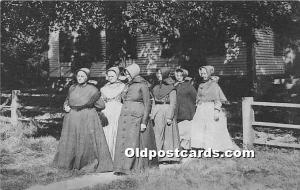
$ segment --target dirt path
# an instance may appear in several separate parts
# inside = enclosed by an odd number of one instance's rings
[[[72,190],[85,188],[90,187],[92,187],[98,184],[107,184],[115,180],[119,179],[123,179],[126,177],[122,176],[117,176],[112,173],[114,172],[110,172],[108,173],[107,173],[90,174],[75,178],[46,185],[36,185],[29,188],[26,190]],[[169,168],[175,167],[179,167],[183,164],[174,164],[172,165],[161,165],[159,166],[160,170],[163,170]]]
[[[115,180],[122,178],[123,177],[119,176],[113,175],[113,171],[108,173],[102,173],[85,175],[80,177],[71,179],[64,181],[57,182],[47,185],[39,185],[33,186],[27,189],[28,190],[71,190],[92,187],[98,184],[104,184],[109,183]]]

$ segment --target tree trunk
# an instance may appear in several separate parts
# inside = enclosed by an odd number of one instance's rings
[[[254,43],[252,42],[248,42],[246,43],[247,51],[247,73],[248,87],[248,91],[247,96],[254,97],[255,97],[257,88],[257,84],[256,69],[255,49]]]
[[[115,65],[115,62],[118,62],[120,59],[120,54],[122,50],[122,43],[124,39],[124,36],[122,26],[122,12],[125,7],[125,3],[120,4],[120,2],[110,2],[106,4],[105,8],[105,12],[108,18],[111,22],[111,23],[106,26],[106,33],[107,47],[106,56],[108,60],[108,63],[107,68],[111,68],[110,67]]]

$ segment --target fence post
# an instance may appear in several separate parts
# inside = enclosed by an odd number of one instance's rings
[[[20,94],[20,90],[13,90],[12,93],[11,108],[11,123],[13,126],[17,126],[18,122],[18,115],[17,111],[18,107],[18,95]]]
[[[254,139],[254,131],[252,127],[252,122],[254,118],[254,113],[252,108],[253,98],[254,97],[244,97],[242,103],[242,108],[243,126],[243,147],[246,149],[251,148],[253,147]]]

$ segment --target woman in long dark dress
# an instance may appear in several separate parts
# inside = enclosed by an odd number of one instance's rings
[[[122,97],[123,103],[120,116],[118,123],[118,127],[115,151],[114,164],[114,171],[116,175],[134,173],[142,171],[147,168],[157,166],[157,159],[150,160],[147,158],[138,157],[135,155],[132,157],[128,157],[124,154],[127,148],[131,148],[135,150],[137,148],[141,150],[145,149],[152,150],[156,151],[155,139],[154,134],[152,127],[147,126],[151,104],[150,106],[150,95],[146,80],[139,75],[140,69],[137,64],[132,64],[126,68],[125,72],[127,77],[129,81],[124,90]]]
[[[174,85],[176,89],[177,95],[176,117],[178,125],[180,138],[180,144],[182,148],[186,149],[190,149],[190,128],[188,128],[185,124],[186,121],[189,121],[193,119],[196,109],[196,100],[197,92],[196,90],[190,82],[185,79],[188,75],[188,74],[187,70],[179,68],[181,69],[175,69],[175,74],[176,82]]]
[[[53,162],[54,166],[65,169],[76,169],[88,172],[101,172],[112,171],[112,161],[106,140],[96,108],[104,109],[105,105],[103,101],[100,97],[100,93],[96,87],[87,83],[90,72],[88,68],[81,68],[77,73],[77,82],[79,83],[70,87],[67,98],[64,104],[64,109],[67,113],[64,118],[62,131],[58,149]]]

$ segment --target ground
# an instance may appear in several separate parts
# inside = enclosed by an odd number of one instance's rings
[[[255,148],[256,154],[255,158],[226,158],[221,159],[205,158],[190,160],[182,164],[170,168],[150,170],[140,174],[123,177],[119,179],[114,179],[110,182],[102,183],[99,179],[99,184],[89,187],[81,188],[94,190],[101,189],[170,189],[257,189],[300,189],[300,151],[298,150],[269,148],[260,146]],[[51,163],[54,156],[58,141],[52,137],[29,138],[23,137],[19,139],[12,137],[1,142],[1,154],[0,158],[1,170],[1,186],[2,190],[12,190],[25,189],[37,184],[44,185],[63,180],[75,180],[84,175],[77,171],[71,171],[59,170],[51,167]]]
[[[187,189],[208,189],[212,190],[217,189],[258,189],[300,189],[300,159],[299,161],[300,151],[291,150],[269,149],[265,147],[256,147],[256,158],[248,159],[196,159],[178,166],[161,170],[152,170],[142,174],[133,176],[129,176],[123,179],[114,181],[109,184],[100,184],[91,188],[83,188],[84,190],[129,189],[149,190],[156,189],[176,190]]]

